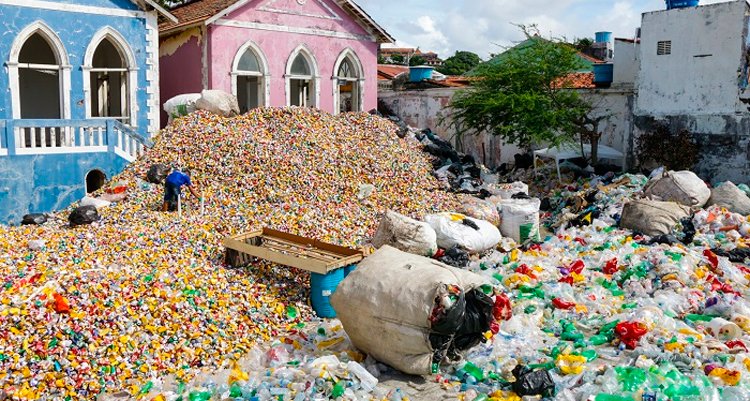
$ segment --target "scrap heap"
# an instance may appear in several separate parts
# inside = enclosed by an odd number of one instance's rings
[[[306,275],[279,266],[259,265],[250,270],[231,270],[221,264],[223,236],[265,226],[344,245],[362,246],[377,227],[379,212],[389,209],[416,216],[456,207],[453,197],[437,190],[437,181],[430,175],[431,165],[418,144],[397,138],[395,124],[363,113],[334,116],[307,108],[258,109],[239,117],[227,119],[201,112],[179,119],[162,132],[154,148],[110,183],[109,188],[127,186],[127,200],[100,210],[101,221],[74,229],[67,226],[68,209],[55,215],[43,226],[0,227],[0,400],[4,394],[23,399],[88,398],[104,392],[126,391],[136,395],[151,376],[170,373],[185,380],[202,367],[228,367],[257,341],[270,339],[310,318],[311,312],[306,301]],[[161,187],[143,182],[150,165],[163,163],[191,170],[194,180],[206,201],[203,215],[196,200],[187,198],[182,215],[158,212],[163,194]]]

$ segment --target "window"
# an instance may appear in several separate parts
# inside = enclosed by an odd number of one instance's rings
[[[314,61],[309,53],[303,48],[299,48],[290,57],[291,63],[288,63],[287,76],[287,102],[288,106],[316,107],[317,73]]]
[[[36,32],[27,39],[21,48],[18,60],[18,73],[20,104],[20,119],[61,119],[61,74],[62,70],[59,60],[59,56],[51,45],[49,39],[40,32]]]
[[[670,55],[671,53],[671,41],[659,41],[657,44],[657,55]]]
[[[260,54],[260,49],[253,42],[249,42],[240,48],[235,58],[234,67],[232,72],[233,78],[232,82],[234,93],[237,96],[241,113],[245,113],[251,109],[265,105],[268,97],[266,91],[266,65]]]
[[[352,50],[345,50],[340,56],[335,70],[334,81],[334,113],[340,113],[362,111],[361,91],[362,71],[361,65]]]
[[[125,123],[129,122],[129,99],[128,69],[126,63],[119,50],[109,38],[105,38],[98,45],[93,55],[92,67],[89,71],[90,86],[91,92],[89,105],[90,105],[90,117],[114,117]]]

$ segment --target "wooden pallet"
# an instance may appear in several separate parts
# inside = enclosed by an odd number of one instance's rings
[[[233,267],[248,265],[254,257],[320,274],[326,274],[333,270],[359,262],[364,256],[362,251],[330,244],[315,240],[270,229],[265,229],[225,238],[224,245],[226,247],[225,262]]]

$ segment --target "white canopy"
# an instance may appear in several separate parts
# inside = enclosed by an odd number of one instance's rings
[[[557,171],[558,179],[561,180],[559,164],[561,160],[571,159],[581,157],[589,157],[591,154],[591,144],[583,144],[583,151],[584,155],[581,154],[581,144],[564,144],[556,147],[544,148],[533,152],[534,158],[534,168],[536,174],[536,161],[538,157],[546,158],[555,160],[556,167]],[[624,154],[616,149],[603,145],[598,145],[598,158],[614,161],[620,166],[624,166]]]

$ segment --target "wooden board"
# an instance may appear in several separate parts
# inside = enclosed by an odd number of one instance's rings
[[[250,263],[253,258],[259,258],[276,263],[301,269],[320,274],[326,274],[333,270],[359,262],[364,256],[362,251],[326,243],[320,241],[266,228],[230,237],[225,238],[224,243],[226,250],[225,259],[226,263],[232,266],[241,266]]]

